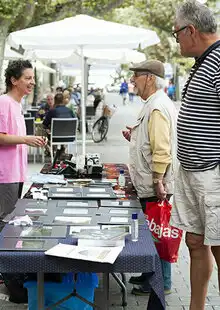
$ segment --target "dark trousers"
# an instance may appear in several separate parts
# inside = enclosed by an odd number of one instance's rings
[[[168,262],[161,259],[161,263],[162,271],[164,282],[164,289],[169,290],[171,289],[171,263]],[[158,201],[158,198],[156,197],[149,197],[147,198],[141,198],[139,199],[142,207],[143,212],[145,212],[147,202],[153,202]],[[151,273],[142,273],[142,275],[146,277],[146,279],[142,288],[143,288],[144,291],[148,291],[151,289],[149,284],[148,280],[151,276]],[[169,201],[172,195],[168,195],[167,198]]]

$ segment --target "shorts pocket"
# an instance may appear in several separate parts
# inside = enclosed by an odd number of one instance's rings
[[[214,194],[209,194],[205,196],[205,238],[207,239],[211,239],[220,240],[220,194],[216,193],[212,193]]]

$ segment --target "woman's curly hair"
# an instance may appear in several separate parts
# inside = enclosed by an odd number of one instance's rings
[[[6,91],[8,91],[12,89],[12,85],[11,78],[14,77],[17,81],[22,75],[24,70],[27,69],[32,69],[33,67],[30,61],[29,60],[25,60],[19,59],[20,60],[10,61],[8,66],[5,72],[5,77]]]

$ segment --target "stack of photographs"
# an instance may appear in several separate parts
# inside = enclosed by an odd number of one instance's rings
[[[89,230],[81,230],[78,234],[78,246],[124,246],[125,244],[125,237],[128,233],[123,230],[118,229],[112,230],[105,230],[96,229],[98,230],[91,229]]]
[[[70,226],[69,233],[69,235],[77,239],[79,232],[87,230],[95,230],[99,229],[106,230],[119,230],[128,233],[128,234],[131,233],[131,226],[129,225],[108,225],[102,224],[104,225],[88,226]]]

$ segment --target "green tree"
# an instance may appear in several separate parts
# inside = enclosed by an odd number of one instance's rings
[[[74,0],[28,0],[24,1],[18,0],[0,0],[0,77],[4,55],[5,42],[8,34],[12,31],[20,30],[25,28],[42,24],[78,14],[102,15],[121,5],[126,1],[122,0]],[[0,82],[0,88],[2,85],[1,80]]]
[[[179,64],[181,73],[185,72],[191,66],[192,62],[191,60],[183,60],[179,53],[178,46],[172,36],[172,29],[174,21],[175,11],[178,4],[182,2],[182,0],[165,0],[161,1],[155,0],[135,0],[131,6],[128,0],[123,8],[118,8],[111,12],[106,15],[106,19],[112,20],[116,22],[122,22],[129,25],[151,29],[156,31],[161,41],[159,44],[149,47],[144,50],[140,48],[139,51],[145,52],[146,56],[149,58],[155,58],[160,60],[163,62],[168,62],[175,63]],[[211,0],[207,1],[208,6],[216,7],[216,0]],[[216,9],[216,16],[218,13]]]

